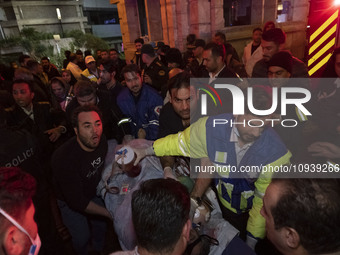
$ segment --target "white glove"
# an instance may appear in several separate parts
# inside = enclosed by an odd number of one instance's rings
[[[168,179],[166,178],[177,180],[177,178],[173,175],[172,168],[168,166],[164,168],[164,179]]]
[[[155,155],[153,148],[153,146],[151,146],[145,149],[135,148],[133,148],[133,149],[136,155],[136,159],[134,165],[135,167],[144,157],[148,156]]]

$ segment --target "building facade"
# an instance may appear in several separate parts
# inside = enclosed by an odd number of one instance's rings
[[[0,0],[0,28],[1,32],[0,39],[8,38],[14,36],[18,36],[20,32],[24,27],[33,28],[40,32],[46,32],[56,34],[63,34],[64,31],[76,30],[80,30],[84,32],[87,25],[87,19],[83,14],[83,0],[55,1],[16,1]]]
[[[287,33],[287,40],[286,47],[291,53],[302,60],[305,54],[307,20],[309,8],[309,0],[278,0],[274,1],[270,0],[182,0],[147,0],[143,1],[131,0],[110,0],[112,4],[117,5],[126,57],[128,59],[132,58],[135,50],[134,45],[134,40],[139,37],[146,35],[152,41],[163,41],[170,46],[185,50],[186,40],[186,36],[192,33],[208,42],[218,30],[225,33],[228,41],[234,46],[241,57],[245,46],[251,39],[253,29],[257,27],[263,27],[264,23],[269,20],[273,21]]]

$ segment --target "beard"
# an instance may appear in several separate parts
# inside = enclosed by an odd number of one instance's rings
[[[81,142],[83,146],[87,147],[87,148],[92,150],[96,149],[99,145],[101,139],[101,135],[96,136],[94,135],[89,138],[81,135],[82,134],[78,134],[79,141]]]

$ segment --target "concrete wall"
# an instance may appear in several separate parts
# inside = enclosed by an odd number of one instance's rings
[[[8,2],[0,1],[0,6],[4,11],[6,18],[1,21],[0,23],[7,38],[8,37],[15,35],[25,27],[34,27],[37,31],[55,33],[61,33],[61,24],[64,31],[76,29],[82,30],[84,33],[84,26],[87,22],[87,18],[83,16],[82,9],[83,0],[78,1],[10,1]],[[58,20],[56,8],[59,8],[61,13],[61,20]]]

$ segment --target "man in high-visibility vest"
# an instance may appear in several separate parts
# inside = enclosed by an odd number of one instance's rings
[[[289,163],[291,154],[275,132],[271,127],[257,126],[254,121],[264,121],[270,116],[256,116],[245,106],[245,115],[222,114],[217,116],[202,118],[182,132],[159,139],[154,142],[153,146],[146,149],[136,149],[137,162],[146,155],[164,156],[169,155],[179,155],[194,158],[209,158],[210,162],[216,171],[217,176],[213,175],[208,178],[199,178],[204,170],[197,166],[193,169],[201,170],[190,197],[200,205],[201,197],[209,186],[213,178],[217,191],[217,196],[221,206],[223,217],[241,231],[241,238],[246,239],[248,243],[253,249],[258,239],[265,238],[265,221],[260,213],[263,203],[262,199],[266,189],[271,181],[272,172],[264,170],[273,167],[279,167]],[[267,93],[261,88],[253,88],[253,105],[255,109],[262,110],[268,109],[270,99]],[[216,125],[216,119],[223,120],[225,125]],[[245,170],[251,168],[259,170],[254,172]]]

